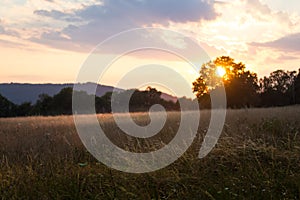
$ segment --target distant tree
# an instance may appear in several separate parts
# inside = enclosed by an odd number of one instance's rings
[[[103,96],[96,98],[96,110],[101,110],[101,112],[106,113],[110,113],[111,111],[111,106],[112,92],[108,92],[103,95]]]
[[[130,111],[148,111],[153,105],[158,104],[162,106],[167,110],[177,110],[179,109],[178,104],[175,103],[171,101],[167,101],[161,98],[162,92],[161,92],[156,89],[151,87],[147,87],[145,91],[142,91],[136,90],[133,94],[130,101]]]
[[[167,101],[161,98],[161,96],[162,92],[159,91],[154,88],[150,87],[149,86],[146,90],[142,91],[135,89],[128,90],[117,93],[112,97],[114,97],[112,100],[115,107],[114,106],[114,111],[117,112],[124,112],[127,110],[125,109],[128,105],[128,102],[124,100],[129,100],[129,112],[147,112],[152,106],[156,104],[160,104],[162,106],[167,110],[178,110],[179,107],[178,104],[172,101]]]
[[[57,94],[52,97],[46,94],[41,94],[38,99],[32,110],[32,114],[37,115],[68,115],[73,113],[72,103],[73,92],[73,88],[64,88]],[[110,106],[110,94],[106,94],[102,97],[98,97],[93,95],[89,95],[84,91],[74,91],[74,94],[78,100],[75,102],[80,103],[76,107],[75,113],[80,114],[88,114],[96,112],[98,113],[109,112],[111,111],[106,107]],[[95,102],[95,107],[93,106],[93,102]]]
[[[73,114],[72,97],[73,99],[73,88],[68,87],[70,88],[65,88],[63,89],[57,94],[53,96],[53,100],[51,106],[53,110],[55,115],[68,115]],[[100,103],[96,100],[100,98],[95,98],[95,95],[90,95],[85,91],[74,91],[74,95],[77,99],[76,103],[80,103],[76,105],[77,110],[74,110],[75,113],[80,114],[90,114],[95,113],[96,110],[97,112],[97,103]]]
[[[279,93],[283,93],[283,94],[287,92],[293,83],[293,80],[294,82],[296,72],[295,71],[289,72],[290,71],[285,72],[284,70],[277,70],[273,72],[272,72],[269,77],[265,77],[262,79],[261,88],[263,92],[270,91],[278,91]]]
[[[95,105],[96,113],[105,113],[109,112],[105,109],[105,105],[106,103],[103,98],[96,96],[95,99]]]
[[[52,106],[53,102],[53,97],[52,97],[47,94],[40,94],[38,99],[36,103],[33,107],[33,109],[32,113],[35,115],[53,115],[53,110]]]
[[[261,79],[260,80],[260,84],[261,100],[262,106],[282,106],[289,105],[294,103],[294,84],[296,77],[296,73],[295,71],[289,72],[290,71],[285,72],[284,70],[277,70],[273,72],[272,72],[269,77],[265,77]]]
[[[69,87],[68,88],[64,88],[57,94],[53,96],[53,99],[51,107],[53,110],[54,114],[59,115],[67,115],[72,114],[72,98],[73,88]]]
[[[226,91],[227,99],[227,103],[228,107],[232,107],[237,108],[245,107],[254,106],[258,105],[259,99],[257,94],[258,86],[258,80],[257,75],[258,74],[248,71],[243,63],[237,63],[231,58],[226,56],[222,56],[217,58],[213,61],[203,64],[199,73],[201,75],[193,83],[193,91],[196,95],[199,100],[201,106],[209,107],[210,103],[209,94],[213,91],[217,91],[219,86],[224,85]]]
[[[145,91],[142,91],[136,90],[132,96],[130,103],[130,106],[133,108],[130,110],[134,111],[133,107],[134,109],[135,107],[135,111],[148,111],[153,105],[158,104],[162,105],[164,102],[164,100],[160,97],[162,93],[156,89],[151,87],[147,87]]]
[[[156,89],[149,86],[148,86],[145,91],[141,92],[145,95],[146,103],[145,101],[146,105],[152,106],[153,104],[157,104],[161,102],[162,102],[161,95],[162,93]]]
[[[300,104],[300,70],[299,68],[298,74],[295,78],[294,84],[293,87],[294,90],[293,91],[294,102],[297,104]]]
[[[16,111],[16,105],[0,94],[0,117],[12,117],[16,116],[15,109]]]
[[[31,102],[25,102],[20,105],[16,106],[16,116],[29,116],[33,114],[32,111],[33,113],[33,105],[32,107]]]
[[[73,112],[76,114],[91,114],[95,113],[95,110],[97,113],[96,106],[97,108],[96,103],[97,103],[95,99],[96,98],[94,95],[90,95],[85,91],[73,91],[73,96],[71,96],[76,98],[76,101],[72,102],[71,101],[71,105],[73,102],[74,104],[77,103],[77,105],[75,105]]]

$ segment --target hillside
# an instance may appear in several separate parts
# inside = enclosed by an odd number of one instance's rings
[[[68,87],[73,87],[73,84],[33,84],[9,83],[11,84],[3,83],[5,84],[0,84],[0,94],[5,97],[12,102],[16,104],[20,104],[24,102],[28,102],[35,103],[37,100],[39,95],[42,94],[47,94],[51,96],[55,95],[56,94],[62,89]],[[103,96],[106,92],[110,92],[115,88],[111,86],[107,86],[98,84],[97,87],[96,95],[99,96]],[[83,83],[85,84],[80,84],[80,88],[87,91],[90,95],[92,93],[92,89],[95,84],[96,83]],[[122,89],[117,89],[120,90]]]
[[[64,88],[69,87],[73,87],[74,84],[69,83],[63,84],[40,84],[18,83],[2,83],[0,86],[0,94],[6,98],[10,101],[16,104],[21,104],[25,102],[29,102],[34,103],[38,100],[40,94],[48,94],[50,97],[60,92]],[[114,91],[114,86],[109,86],[97,84],[96,96],[102,97],[105,93]],[[79,84],[79,88],[88,92],[89,95],[93,93],[92,89],[95,85],[95,83],[82,83],[84,84]],[[162,93],[161,98],[167,101],[171,101],[175,103],[177,101],[177,97],[164,93]],[[122,91],[123,89],[116,88],[117,91]]]

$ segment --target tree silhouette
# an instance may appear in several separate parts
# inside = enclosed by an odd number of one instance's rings
[[[243,63],[235,63],[234,59],[227,56],[223,56],[217,58],[213,61],[203,64],[199,73],[200,75],[193,84],[193,91],[196,95],[200,102],[200,107],[202,103],[203,104],[209,105],[209,94],[213,91],[217,91],[218,87],[224,86],[226,91],[227,99],[227,103],[228,107],[238,108],[254,106],[258,105],[258,97],[257,93],[258,87],[258,81],[257,74],[252,72],[248,71]],[[226,72],[224,75],[217,74],[220,68]]]
[[[277,70],[273,72],[272,72],[269,77],[265,77],[261,79],[260,78],[260,82],[261,102],[262,106],[281,106],[293,104],[295,103],[295,87],[296,71],[286,72],[283,70]]]
[[[73,88],[69,87],[68,88],[64,88],[57,94],[53,96],[52,106],[51,104],[51,106],[53,110],[56,115],[59,114],[65,114],[67,115],[72,114],[72,98]]]
[[[167,101],[162,98],[161,97],[162,92],[159,91],[154,88],[150,87],[146,87],[148,88],[144,91],[141,91],[137,89],[132,89],[123,91],[116,94],[115,94],[113,99],[112,100],[114,104],[114,111],[117,112],[124,112],[128,110],[124,109],[128,106],[128,102],[124,100],[129,100],[129,112],[147,112],[153,105],[158,104],[162,105],[166,110],[178,110],[178,104],[171,101]]]
[[[296,104],[300,104],[300,69],[299,69],[297,77],[295,79],[293,89],[294,89],[293,93],[294,97],[294,100]]]
[[[0,117],[12,117],[16,115],[15,111],[16,109],[16,105],[11,102],[6,98],[0,94]]]
[[[52,107],[53,97],[52,97],[47,94],[41,94],[40,93],[39,98],[33,108],[32,114],[33,113],[35,115],[51,115],[53,114]]]
[[[111,106],[112,92],[108,92],[106,93],[101,97],[100,97],[97,102],[97,98],[96,101],[96,106],[99,105],[97,106],[101,107],[102,111],[106,113],[110,113],[111,111]],[[98,101],[99,104],[97,104]]]
[[[30,102],[26,102],[22,103],[23,104],[17,106],[16,109],[15,113],[16,115],[17,116],[28,116],[32,115],[33,107]]]

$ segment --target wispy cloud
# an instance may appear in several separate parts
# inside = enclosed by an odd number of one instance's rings
[[[7,35],[12,36],[19,37],[19,33],[16,31],[5,27],[4,23],[0,20],[0,35]]]
[[[53,3],[56,1],[53,0],[43,0],[45,1]]]
[[[49,11],[45,10],[35,10],[33,13],[42,17],[49,17],[54,19],[59,20],[70,22],[74,22],[82,20],[78,17],[76,17],[76,15],[72,13],[67,13],[57,10],[53,10]]]
[[[0,34],[4,34],[5,32],[5,31],[4,27],[0,25]]]
[[[280,51],[296,52],[300,52],[300,33],[298,33],[294,34],[288,35],[276,40],[262,43],[251,43],[251,45],[261,47],[267,47],[279,50]]]

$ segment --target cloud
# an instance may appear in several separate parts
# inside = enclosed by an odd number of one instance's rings
[[[258,12],[262,14],[271,14],[271,10],[268,6],[263,4],[258,0],[246,0],[246,4],[250,10],[253,9],[254,9]]]
[[[63,11],[53,10],[49,11],[45,10],[35,10],[34,13],[35,14],[40,16],[53,18],[53,19],[65,21],[72,22],[80,21],[80,19],[73,14],[67,13],[61,12]]]
[[[215,12],[213,1],[195,0],[182,1],[166,0],[133,0],[129,1],[119,0],[103,0],[97,4],[85,6],[81,8],[72,10],[67,12],[56,10],[38,10],[34,11],[34,14],[41,16],[64,21],[69,22],[67,26],[63,27],[59,32],[56,30],[52,32],[47,31],[46,33],[41,34],[39,38],[32,38],[32,40],[41,43],[45,43],[57,48],[57,42],[62,40],[65,44],[63,45],[59,45],[59,47],[64,46],[69,49],[73,42],[78,45],[86,46],[88,45],[92,47],[96,45],[100,42],[109,37],[120,32],[133,28],[150,27],[155,24],[159,24],[166,27],[170,22],[175,23],[198,22],[202,20],[213,20],[219,15]],[[70,43],[69,47],[65,45],[66,43]],[[52,40],[55,42],[48,42]]]
[[[5,32],[5,31],[4,27],[0,25],[0,34],[4,34]]]
[[[3,25],[3,21],[0,17],[0,34],[5,34],[5,31],[6,33],[4,26]]]
[[[0,39],[0,42],[1,46],[13,47],[17,47],[22,48],[27,47],[25,45],[18,42],[15,42],[6,40]]]
[[[287,60],[298,60],[299,58],[299,56],[284,55],[280,55],[277,59],[278,60],[282,60],[280,61],[284,60],[282,61]]]
[[[213,1],[203,0],[174,1],[172,0],[153,0],[149,1],[143,0],[133,0],[129,1],[119,0],[105,0],[100,3],[87,6],[73,11],[73,13],[66,13],[62,11],[56,10],[46,11],[48,10],[35,10],[33,13],[42,16],[51,17],[55,19],[73,16],[75,15],[82,18],[82,20],[90,20],[95,21],[101,19],[122,19],[122,17],[129,18],[144,24],[159,23],[163,23],[171,21],[174,22],[197,22],[202,19],[207,20],[212,20],[216,18],[217,14],[214,9],[214,5]],[[44,0],[47,1],[53,1],[49,0]]]
[[[294,24],[291,21],[288,13],[280,11],[279,12],[275,12],[267,5],[260,2],[262,1],[258,0],[246,0],[246,4],[247,8],[248,8],[246,12],[248,12],[252,14],[252,16],[261,21],[270,21],[270,16],[272,16],[272,20],[274,21],[275,20],[281,23],[286,23],[291,26]]]
[[[182,1],[166,0],[153,0],[149,1],[141,0],[133,0],[129,1],[119,0],[106,0],[100,5],[92,5],[85,8],[81,10],[77,11],[78,15],[85,19],[89,19],[93,20],[98,19],[107,19],[124,17],[128,16],[130,18],[145,24],[154,23],[162,23],[170,21],[177,22],[183,22],[198,21],[201,19],[212,20],[217,16],[213,8],[213,4],[207,1],[195,0]]]
[[[262,43],[252,43],[249,45],[260,47],[267,47],[275,49],[282,51],[296,52],[300,52],[300,33],[296,33],[294,34],[288,35],[276,40],[268,42]]]
[[[9,29],[4,26],[3,20],[0,19],[0,35],[3,34],[1,35],[6,35],[10,36],[19,37],[19,33],[14,30]]]

